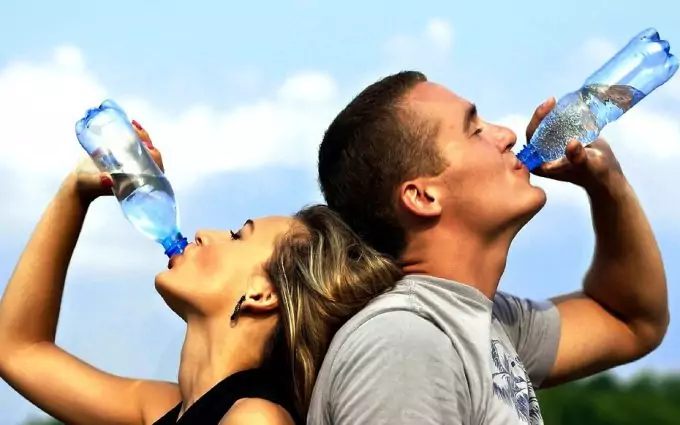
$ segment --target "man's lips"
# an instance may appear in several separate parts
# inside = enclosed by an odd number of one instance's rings
[[[507,159],[505,160],[509,163],[508,164],[513,170],[517,170],[521,168],[522,164],[517,157],[513,154],[509,154]]]
[[[524,165],[519,159],[518,160],[515,156],[514,160],[514,164],[513,164],[515,169],[518,170],[526,167]]]
[[[528,169],[520,160],[515,157],[513,159],[513,170],[519,172],[528,176],[530,174]]]

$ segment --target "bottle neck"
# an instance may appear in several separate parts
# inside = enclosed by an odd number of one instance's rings
[[[161,242],[162,245],[165,249],[165,254],[168,258],[172,258],[173,256],[182,254],[188,243],[187,239],[179,231],[175,235],[167,238]]]
[[[528,144],[517,154],[517,158],[531,171],[538,167],[545,161],[536,146],[532,144]]]

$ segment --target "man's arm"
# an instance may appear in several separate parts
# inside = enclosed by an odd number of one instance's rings
[[[399,311],[381,314],[371,319],[356,330],[344,343],[334,362],[329,397],[331,423],[335,425],[415,425],[468,424],[470,413],[470,400],[462,364],[448,337],[430,322],[410,312]]]
[[[556,359],[546,383],[552,385],[587,376],[612,367],[639,359],[654,349],[661,343],[669,323],[669,316],[666,279],[661,255],[650,225],[631,187],[622,176],[608,184],[589,190],[596,244],[593,262],[585,277],[582,291],[553,299],[560,313],[562,330]]]
[[[542,166],[532,173],[553,179],[572,183],[584,188],[589,195],[596,239],[594,259],[584,279],[582,291],[553,299],[559,311],[561,319],[561,331],[556,360],[544,385],[554,385],[587,376],[609,368],[639,359],[657,347],[665,335],[669,322],[668,300],[665,273],[659,249],[649,223],[613,152],[606,142],[600,139],[586,147],[574,140],[567,145],[565,158]],[[529,141],[537,127],[555,106],[555,99],[551,98],[537,108],[527,128],[526,136]]]

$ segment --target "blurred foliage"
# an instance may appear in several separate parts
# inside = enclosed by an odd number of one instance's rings
[[[552,425],[680,425],[680,375],[659,375],[648,373],[642,373],[626,381],[621,380],[611,373],[604,373],[594,377],[550,389],[539,391],[538,396],[545,424]]]
[[[660,375],[648,373],[642,373],[629,380],[621,380],[611,373],[604,373],[594,377],[550,389],[539,391],[538,395],[545,424],[550,425],[680,425],[680,375]],[[59,421],[47,418],[42,420],[30,420],[21,425],[62,425]]]

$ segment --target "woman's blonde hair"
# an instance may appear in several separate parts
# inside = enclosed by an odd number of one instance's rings
[[[266,268],[267,276],[278,291],[281,317],[278,337],[282,337],[285,342],[287,363],[291,369],[297,409],[301,415],[306,415],[316,378],[327,350],[336,331],[350,318],[377,296],[392,288],[402,275],[401,268],[361,241],[336,213],[324,205],[316,205],[303,209],[293,216],[297,223],[279,242]]]

